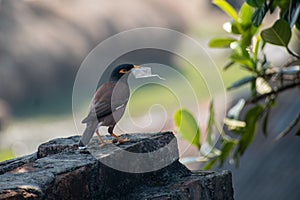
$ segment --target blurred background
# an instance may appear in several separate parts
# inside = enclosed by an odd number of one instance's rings
[[[211,58],[220,69],[227,63],[226,57],[230,53],[225,50],[208,49],[207,44],[212,37],[225,35],[221,25],[230,19],[212,5],[210,0],[169,0],[161,1],[117,0],[113,1],[95,0],[86,1],[82,0],[0,0],[0,161],[28,154],[35,152],[39,144],[57,137],[65,137],[79,134],[74,123],[72,112],[72,92],[76,74],[81,64],[90,51],[102,41],[117,33],[134,28],[153,26],[168,28],[179,31],[191,37],[204,47],[210,58],[205,55],[200,55],[201,61],[197,67],[209,71],[212,66]],[[300,191],[296,188],[300,183],[299,176],[300,159],[296,152],[300,151],[299,138],[288,137],[278,142],[274,142],[273,137],[298,113],[300,105],[292,100],[300,96],[295,90],[284,93],[280,99],[281,106],[276,108],[272,113],[272,125],[269,137],[265,139],[260,132],[254,142],[242,158],[239,170],[233,165],[228,164],[222,168],[232,170],[235,195],[235,199],[297,199],[300,195]],[[198,103],[196,108],[201,110],[200,127],[206,124],[210,96],[201,76],[197,75],[188,64],[172,54],[150,49],[141,53],[137,51],[119,58],[112,66],[119,62],[128,61],[139,64],[150,62],[157,62],[174,67],[188,78],[196,92]],[[145,110],[156,104],[165,105],[169,117],[163,125],[163,130],[174,130],[174,125],[172,119],[173,113],[178,107],[175,97],[165,89],[156,85],[151,85],[136,91],[132,96],[128,107],[132,115],[139,119],[139,123],[147,123],[149,115],[145,117]],[[225,87],[247,73],[235,68],[225,72],[220,71]],[[178,136],[180,156],[197,156],[197,150],[192,147]],[[179,49],[188,53],[192,56],[199,56],[199,53],[181,43],[181,41],[174,41],[174,49]],[[227,103],[231,104],[240,96],[246,94],[243,90],[227,93]],[[286,56],[283,50],[278,54],[271,53],[279,64]],[[87,114],[89,99],[78,109],[82,111],[82,117]],[[225,102],[218,102],[217,98],[215,102],[217,110],[222,114],[225,108],[221,106]],[[233,0],[228,1],[237,8],[242,4],[244,0]],[[187,166],[192,169],[200,169],[202,164],[197,163]],[[155,130],[155,120],[151,127],[142,131],[149,132]],[[155,115],[151,117],[160,123],[159,116]],[[121,123],[126,124],[126,119]]]

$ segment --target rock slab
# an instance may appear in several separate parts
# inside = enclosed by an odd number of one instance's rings
[[[5,199],[146,199],[150,200],[179,199],[233,199],[232,177],[229,171],[214,172],[208,171],[191,172],[183,165],[178,160],[178,152],[176,139],[170,131],[165,133],[149,134],[131,134],[122,136],[130,139],[130,142],[117,146],[110,144],[100,147],[97,139],[94,137],[87,149],[83,150],[78,149],[79,136],[75,136],[67,138],[61,138],[52,140],[39,146],[38,151],[34,154],[0,163],[0,200]],[[145,167],[145,160],[128,158],[127,155],[119,152],[128,152],[146,155],[164,155],[155,160],[157,157],[149,156],[146,165],[152,167],[154,171],[148,170]],[[129,166],[129,170],[115,168],[108,160],[118,161],[121,167],[125,166]],[[113,139],[109,137],[104,139]],[[159,169],[157,166],[163,166]]]

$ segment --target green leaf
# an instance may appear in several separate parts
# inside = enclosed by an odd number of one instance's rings
[[[261,50],[263,49],[259,47],[261,47],[261,37],[260,34],[257,38],[253,48],[253,54],[254,60],[257,60],[257,58],[259,50]]]
[[[246,102],[244,99],[241,99],[228,111],[227,116],[232,119],[238,119],[240,114],[240,113],[244,107]]]
[[[223,26],[223,28],[226,32],[239,35],[239,34],[243,33],[242,32],[239,27],[240,26],[239,23],[233,20],[232,21],[224,23]]]
[[[246,76],[230,85],[227,89],[229,90],[235,88],[239,87],[252,81],[255,80],[256,77],[254,76]]]
[[[233,20],[238,21],[238,16],[236,12],[232,6],[224,0],[213,0],[213,4],[214,4],[224,11],[224,12],[230,16]]]
[[[242,45],[246,47],[251,45],[252,40],[252,36],[254,35],[252,35],[250,30],[245,31],[242,35],[242,37],[240,41],[241,41]]]
[[[256,83],[255,78],[251,83],[250,88],[252,97],[256,97],[257,96]]]
[[[213,100],[211,100],[209,108],[209,116],[207,128],[207,135],[206,140],[210,146],[211,144],[212,146],[212,140],[211,136],[212,132],[212,128],[215,116],[213,115],[215,115],[214,111]]]
[[[251,18],[253,25],[257,27],[260,26],[268,10],[268,6],[265,4],[263,4],[263,5],[255,10],[251,17]]]
[[[288,8],[291,0],[274,0],[273,4],[277,5],[281,10],[289,9]]]
[[[244,121],[246,122],[246,126],[240,140],[238,145],[237,152],[235,153],[242,155],[249,145],[253,140],[255,136],[256,132],[256,130],[257,122],[263,111],[263,107],[260,105],[258,105],[248,110],[248,112],[246,113]]]
[[[253,63],[247,50],[245,49],[248,48],[241,43],[239,42],[233,42],[230,47],[231,47],[233,51],[231,57],[230,55],[231,60],[239,64],[243,67],[245,67],[250,70],[251,69],[253,68]]]
[[[265,1],[266,0],[246,0],[246,1],[249,5],[254,7],[258,7],[262,6]]]
[[[218,157],[216,157],[212,159],[206,163],[206,165],[201,169],[204,170],[210,170],[215,164],[218,160]]]
[[[241,8],[240,11],[239,16],[240,14],[240,20],[242,25],[245,26],[249,25],[250,24],[251,26],[252,20],[251,22],[251,17],[253,13],[252,7],[251,7],[246,3],[244,3]]]
[[[288,23],[284,20],[280,19],[276,21],[272,27],[264,30],[261,33],[262,38],[267,42],[272,44],[282,46],[287,47],[291,37],[291,30]]]
[[[214,48],[229,48],[231,43],[235,41],[236,41],[236,39],[227,37],[228,38],[215,38],[209,41],[209,47]]]
[[[178,110],[174,115],[174,120],[175,124],[178,129],[178,131],[183,138],[199,149],[201,148],[200,139],[200,130],[196,121],[192,114],[188,111],[184,109],[180,110]]]
[[[228,141],[224,140],[222,146],[221,150],[221,154],[219,158],[220,162],[219,168],[220,167],[222,167],[224,163],[224,162],[229,155],[233,148],[235,147],[236,143],[233,141]]]

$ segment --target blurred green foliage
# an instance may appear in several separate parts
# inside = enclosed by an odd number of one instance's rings
[[[178,128],[179,126],[179,133],[183,133],[182,136],[185,139],[200,150],[201,146],[200,141],[200,130],[198,126],[196,121],[193,116],[189,111],[185,110],[179,110],[175,113],[174,118],[175,124]]]
[[[0,162],[14,158],[15,158],[15,154],[13,153],[12,149],[5,148],[7,149],[0,149]]]
[[[293,31],[300,31],[300,0],[246,0],[237,13],[232,6],[224,0],[213,0],[213,3],[217,6],[231,18],[231,21],[224,24],[224,29],[230,34],[228,36],[212,39],[209,43],[210,48],[227,48],[231,50],[231,54],[228,58],[228,63],[224,66],[224,70],[237,66],[249,73],[238,80],[230,84],[228,91],[246,85],[250,85],[251,95],[249,99],[241,99],[238,103],[228,110],[227,116],[224,120],[225,125],[223,128],[215,118],[213,105],[213,101],[211,101],[205,141],[200,144],[200,134],[199,129],[195,124],[195,118],[186,110],[180,110],[175,113],[174,118],[178,131],[188,141],[193,145],[200,149],[200,156],[194,161],[206,161],[205,169],[209,169],[219,162],[220,167],[223,165],[226,159],[235,160],[238,166],[239,160],[254,139],[257,131],[257,124],[261,119],[263,124],[262,128],[263,133],[267,135],[267,128],[269,113],[276,103],[276,98],[279,93],[288,89],[295,88],[300,86],[300,56],[289,47]],[[274,66],[271,59],[269,61],[264,53],[265,44],[277,45],[285,48],[290,56],[290,59],[282,66]],[[271,27],[263,29],[261,25],[265,18],[267,13],[273,14],[276,8],[280,11],[280,15]],[[279,139],[288,134],[294,129],[300,120],[300,112],[295,119],[288,125],[284,131],[279,134],[276,139]],[[212,142],[212,130],[215,130],[216,134],[221,136],[221,143],[215,146]],[[209,152],[202,149],[201,146],[209,147]],[[233,136],[226,134],[224,130],[229,130]],[[296,135],[299,135],[300,130],[296,130]],[[194,133],[190,132],[194,129]]]

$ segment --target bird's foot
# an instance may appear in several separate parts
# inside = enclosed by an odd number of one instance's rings
[[[117,141],[116,145],[119,145],[126,142],[127,142],[131,141],[127,138],[124,139],[113,133],[110,134],[117,139]]]
[[[119,145],[123,143],[128,142],[131,140],[128,138],[123,139],[119,137],[120,138],[116,140],[118,140],[116,144],[117,145]]]
[[[103,140],[99,146],[102,147],[108,144],[112,144],[114,142],[111,140]]]

